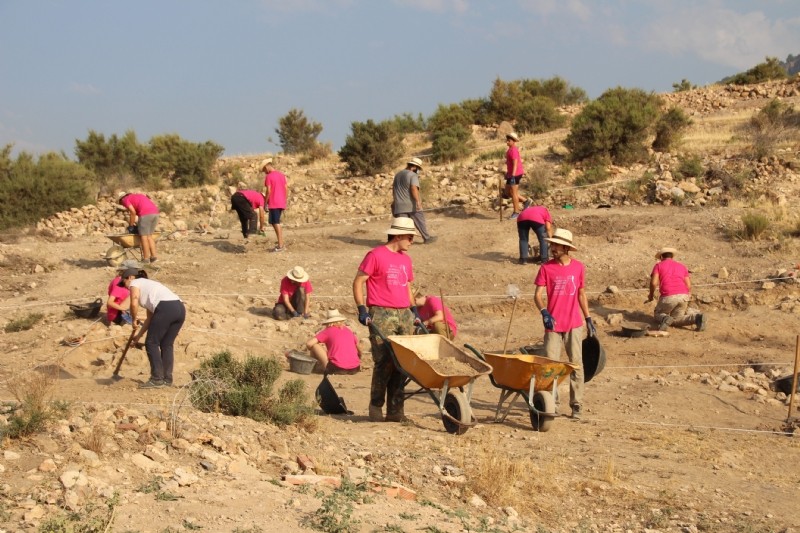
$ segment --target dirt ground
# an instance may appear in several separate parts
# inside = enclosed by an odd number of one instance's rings
[[[355,505],[355,531],[798,531],[797,495],[800,491],[800,439],[781,434],[788,406],[750,391],[721,391],[703,377],[727,371],[734,375],[746,367],[791,369],[798,330],[797,314],[779,304],[798,300],[798,284],[779,283],[765,290],[762,281],[781,269],[793,269],[798,261],[796,242],[735,242],[727,233],[743,213],[737,207],[694,209],[655,206],[602,209],[551,209],[557,225],[572,230],[579,251],[572,255],[586,264],[590,305],[607,357],[606,369],[586,386],[583,420],[558,417],[548,432],[532,432],[527,408],[518,401],[503,424],[492,423],[499,393],[485,376],[476,381],[471,404],[477,425],[458,437],[447,433],[432,398],[421,394],[406,402],[406,423],[373,423],[366,420],[371,364],[361,373],[331,380],[355,415],[323,418],[317,431],[310,434],[182,409],[180,416],[224,438],[252,431],[282,436],[293,454],[308,454],[336,475],[368,456],[368,467],[418,493],[416,502],[378,496]],[[368,249],[383,242],[388,218],[285,228],[288,251],[272,254],[273,234],[245,248],[238,232],[190,233],[160,243],[160,264],[153,276],[177,292],[187,302],[188,320],[177,342],[176,384],[185,385],[202,358],[226,348],[236,355],[282,356],[318,332],[326,308],[338,308],[349,317],[348,323],[363,340],[367,329],[357,324],[350,286],[358,264]],[[168,412],[181,390],[138,391],[137,384],[147,378],[146,356],[133,349],[117,383],[110,381],[109,353],[119,353],[128,331],[99,325],[87,335],[87,343],[73,350],[58,344],[66,336],[84,334],[92,321],[71,317],[64,301],[102,297],[113,272],[101,257],[110,242],[98,236],[57,243],[26,236],[3,246],[0,317],[3,323],[31,312],[45,313],[45,320],[30,331],[0,334],[0,396],[9,401],[8,380],[38,365],[61,365],[55,397],[97,410],[122,406],[142,412]],[[438,242],[411,246],[416,281],[428,294],[442,295],[459,323],[458,344],[468,343],[482,351],[502,351],[509,327],[508,349],[542,342],[543,326],[532,302],[536,265],[518,265],[516,225],[491,211],[457,209],[430,213],[428,223]],[[185,488],[179,501],[158,501],[134,489],[148,479],[144,473],[119,479],[125,455],[103,462],[107,478],[123,495],[114,515],[113,531],[176,531],[201,527],[208,531],[303,530],[330,489],[306,490],[278,483],[278,469],[239,477],[207,475],[200,484]],[[697,307],[709,316],[707,332],[673,328],[665,338],[626,338],[606,318],[621,313],[626,320],[651,321],[653,304],[645,304],[647,282],[656,249],[672,245],[692,272]],[[297,264],[309,271],[314,288],[312,318],[278,324],[267,315],[277,296],[280,278]],[[4,448],[24,455],[19,466],[6,459],[0,475],[9,503],[38,483],[30,475],[44,449],[35,442],[4,442]],[[282,379],[301,377],[313,391],[321,376],[284,373]],[[32,529],[11,512],[5,530]],[[523,294],[514,309],[508,285],[516,285]],[[560,412],[568,412],[566,386],[562,386]],[[75,450],[58,450],[63,463],[69,463]]]

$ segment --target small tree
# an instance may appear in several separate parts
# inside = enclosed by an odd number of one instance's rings
[[[284,153],[289,154],[306,153],[313,150],[318,141],[317,138],[324,128],[320,123],[310,121],[305,115],[303,111],[293,108],[284,116],[279,119],[279,127],[275,130],[279,137],[279,143]]]
[[[563,126],[567,118],[559,113],[551,99],[543,96],[536,96],[524,102],[519,111],[516,127],[517,132],[541,133],[553,130]]]
[[[785,79],[788,75],[786,69],[776,57],[766,57],[764,62],[755,66],[743,73],[739,73],[722,81],[738,85],[755,84],[777,79]]]
[[[457,104],[446,105],[440,105],[428,121],[430,131],[433,141],[433,151],[432,160],[436,163],[441,163],[458,160],[468,155],[472,148],[471,116],[465,108]]]
[[[386,171],[392,168],[403,153],[402,138],[390,122],[376,123],[371,119],[366,122],[352,122],[351,127],[352,133],[348,135],[343,146],[338,152],[340,157],[347,165],[348,172],[355,175],[367,175]]]
[[[691,82],[684,78],[680,83],[672,83],[673,92],[683,92],[695,89],[697,87],[691,83]]]
[[[784,103],[777,99],[773,99],[744,125],[744,130],[750,139],[750,156],[755,159],[771,156],[780,142],[796,139],[800,134],[800,113],[796,112],[793,107]]]
[[[655,126],[656,136],[652,145],[653,149],[660,152],[668,152],[679,142],[682,135],[686,128],[691,125],[691,121],[685,113],[678,107],[672,107],[658,119]]]

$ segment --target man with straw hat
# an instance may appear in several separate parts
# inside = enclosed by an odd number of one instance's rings
[[[273,319],[281,321],[299,317],[309,318],[310,298],[313,288],[310,282],[308,273],[300,266],[294,266],[281,281],[279,297],[273,309]]]
[[[582,403],[584,387],[584,373],[582,363],[582,344],[587,332],[592,337],[596,335],[596,329],[590,316],[587,299],[584,288],[585,280],[585,268],[583,264],[569,255],[570,250],[577,251],[573,243],[572,233],[564,228],[555,229],[553,236],[545,239],[551,244],[550,251],[552,258],[541,266],[535,280],[534,302],[541,313],[545,330],[544,341],[546,356],[557,360],[561,358],[562,344],[565,348],[569,362],[579,367],[570,377],[570,403],[573,419],[580,419],[582,412]],[[545,307],[543,296],[546,291],[547,303]]]
[[[354,332],[345,325],[346,318],[340,314],[337,309],[327,311],[326,318],[321,324],[328,326],[306,342],[306,346],[327,374],[354,374],[359,371],[362,357],[358,339]]]
[[[654,311],[654,315],[659,324],[659,331],[665,331],[671,326],[676,327],[694,325],[697,331],[703,331],[706,327],[707,317],[696,309],[689,308],[688,304],[691,298],[691,281],[688,269],[681,263],[674,260],[677,250],[670,247],[664,247],[654,255],[658,261],[651,271],[649,293],[646,304],[654,300],[655,289],[659,290],[660,297]]]
[[[422,162],[419,158],[415,157],[407,162],[407,166],[395,175],[393,183],[393,195],[392,212],[394,217],[407,217],[413,220],[416,228],[423,239],[424,244],[433,243],[437,238],[430,235],[427,229],[425,215],[422,209],[420,190],[419,174],[422,170]]]
[[[361,262],[353,282],[353,296],[358,309],[358,321],[365,326],[372,325],[385,336],[392,335],[413,335],[414,324],[421,321],[413,301],[412,282],[414,278],[411,259],[407,254],[415,236],[419,236],[412,219],[405,217],[393,218],[390,228],[386,232],[388,242],[369,251]],[[371,421],[383,421],[383,404],[387,404],[385,420],[397,422],[404,420],[404,376],[394,365],[388,348],[377,333],[372,330],[370,340],[374,366],[371,384],[369,415]],[[363,291],[366,284],[366,297]]]

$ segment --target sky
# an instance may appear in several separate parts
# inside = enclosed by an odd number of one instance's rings
[[[176,134],[191,142],[213,141],[225,148],[225,156],[278,152],[277,120],[295,107],[324,128],[318,139],[340,149],[355,122],[381,121],[403,113],[430,115],[439,105],[488,96],[494,80],[563,78],[593,98],[616,86],[668,93],[683,78],[701,86],[749,68],[772,56],[800,55],[800,0],[123,0],[0,0],[0,148],[13,143],[12,154],[62,152],[74,160],[75,141],[85,140],[91,130],[108,136],[133,130],[142,144],[155,135]]]

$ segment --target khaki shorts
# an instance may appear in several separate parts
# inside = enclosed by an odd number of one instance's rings
[[[156,226],[159,218],[159,214],[153,214],[149,215],[140,216],[137,223],[138,231],[139,235],[152,235],[155,231]]]

